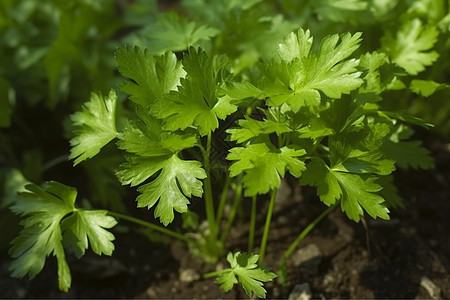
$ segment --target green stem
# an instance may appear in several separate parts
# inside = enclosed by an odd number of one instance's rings
[[[205,169],[207,176],[204,181],[205,201],[205,205],[206,215],[208,223],[208,227],[210,232],[210,242],[214,244],[216,242],[217,232],[215,222],[214,204],[212,190],[210,174],[210,165],[211,141],[212,137],[210,132],[207,137],[207,142],[206,153],[204,153],[204,163]]]
[[[256,195],[252,197],[252,203],[250,221],[249,235],[248,242],[248,253],[252,253],[253,252],[254,240],[255,227],[256,217],[256,202],[257,198]]]
[[[275,200],[277,192],[277,189],[273,189],[271,197],[268,212],[267,212],[265,225],[262,239],[260,248],[259,259],[259,264],[262,264],[264,259],[265,252],[267,241],[270,225],[271,219],[273,212]]]
[[[323,139],[323,137],[322,137],[318,139],[314,142],[312,150],[310,151],[311,155],[314,155],[315,152],[319,146],[320,146]]]
[[[67,161],[68,160],[68,156],[67,154],[63,154],[63,155],[58,156],[47,162],[42,166],[42,170],[43,172],[48,170],[53,167],[59,164]]]
[[[222,274],[231,271],[229,270],[233,270],[231,268],[227,268],[227,269],[220,270],[207,273],[203,275],[203,278],[206,279],[214,277],[216,277]]]
[[[222,244],[224,244],[235,217],[237,209],[241,199],[242,193],[242,183],[240,183],[237,187],[236,189],[234,202],[229,215],[228,218],[226,226],[222,234],[220,239]]]
[[[298,245],[316,225],[336,207],[339,203],[339,201],[329,207],[323,212],[306,227],[292,243],[289,247],[285,252],[283,256],[283,260],[287,260],[288,258],[292,253]]]
[[[227,198],[229,186],[231,181],[229,176],[226,176],[226,180],[222,191],[220,200],[216,215],[216,232],[219,232],[219,229],[225,206]]]
[[[108,211],[108,214],[114,217],[126,220],[149,228],[177,239],[186,242],[190,241],[189,240],[186,236],[183,235],[168,229],[148,222],[140,219],[119,213],[115,212]]]

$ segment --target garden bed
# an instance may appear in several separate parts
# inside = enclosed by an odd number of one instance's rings
[[[450,204],[449,200],[450,158],[448,144],[430,139],[427,144],[436,159],[437,170],[423,171],[398,171],[395,176],[396,183],[408,209],[404,210],[396,209],[392,211],[390,221],[366,219],[366,225],[351,221],[337,209],[319,224],[302,242],[298,249],[314,247],[318,252],[312,261],[295,266],[296,254],[288,261],[289,283],[285,288],[275,281],[266,285],[268,298],[287,298],[296,284],[309,283],[313,298],[450,298],[450,246],[448,239]],[[121,222],[122,227],[116,228],[116,250],[112,257],[89,255],[80,260],[73,257],[68,258],[73,274],[73,284],[68,293],[61,293],[57,287],[56,263],[53,259],[49,260],[48,265],[34,280],[9,278],[7,253],[2,254],[0,281],[0,295],[4,298],[230,298],[247,298],[242,288],[236,286],[228,294],[220,291],[213,279],[201,280],[201,274],[213,270],[214,266],[205,264],[198,258],[193,260],[184,244],[176,242],[161,243],[153,242],[137,231],[136,227]],[[310,189],[291,189],[286,183],[279,194],[270,232],[265,264],[276,270],[279,258],[289,244],[307,224],[325,208]],[[233,228],[229,238],[231,251],[246,249],[248,225],[244,223]],[[262,211],[266,209],[261,201],[259,207]],[[258,219],[259,224],[263,224],[264,219]],[[257,239],[263,233],[257,232]]]

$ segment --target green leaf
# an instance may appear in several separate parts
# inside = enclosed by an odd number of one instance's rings
[[[345,21],[352,15],[357,16],[356,12],[361,12],[367,9],[369,3],[365,0],[317,0],[311,3],[315,8],[320,17],[320,19],[324,18],[334,22],[341,22]]]
[[[416,15],[423,17],[430,22],[436,23],[444,17],[446,12],[448,12],[448,7],[445,0],[418,0],[413,2],[408,9],[408,13]]]
[[[395,186],[394,182],[394,178],[393,174],[388,176],[381,176],[377,182],[379,184],[384,188],[380,191],[380,195],[386,200],[386,205],[389,207],[400,208],[404,208],[403,199],[399,196],[397,187]]]
[[[329,206],[333,204],[342,197],[342,190],[337,179],[333,174],[326,163],[321,159],[314,156],[306,166],[306,169],[303,173],[300,182],[302,185],[317,186],[317,193],[320,198],[322,202]]]
[[[313,43],[313,36],[312,38],[309,30],[305,31],[300,28],[297,33],[292,32],[287,36],[283,42],[279,44],[278,55],[281,60],[285,61],[290,62],[297,58],[303,58],[308,56],[311,50]]]
[[[385,219],[389,219],[388,210],[384,203],[384,199],[376,193],[383,188],[379,185],[374,183],[375,177],[371,176],[347,173],[332,169],[320,158],[314,158],[307,164],[307,168],[300,181],[303,184],[317,186],[317,192],[321,200],[329,206],[340,200],[342,209],[347,215],[351,219],[355,221],[359,221],[364,209],[373,218],[379,217]]]
[[[116,93],[112,89],[106,99],[100,94],[93,93],[89,102],[84,104],[81,112],[77,112],[71,116],[72,121],[74,126],[82,127],[74,132],[76,136],[71,139],[70,143],[72,147],[69,159],[74,159],[74,165],[94,156],[99,153],[100,149],[117,136],[115,121],[115,114],[117,98]]]
[[[202,182],[198,179],[203,179],[207,176],[199,161],[188,161],[182,160],[175,155],[171,156],[147,157],[134,157],[128,158],[128,162],[122,165],[120,170],[117,174],[124,184],[129,184],[136,185],[140,184],[161,170],[157,177],[150,182],[139,187],[138,191],[143,193],[137,197],[138,207],[146,207],[150,208],[156,205],[154,213],[155,217],[160,219],[163,224],[167,226],[174,218],[174,210],[180,213],[187,212],[188,197],[195,196],[200,197],[203,193]]]
[[[449,87],[450,87],[449,85],[439,83],[432,80],[421,80],[415,79],[411,81],[410,88],[414,93],[421,95],[425,97],[431,96],[433,94],[438,90],[442,88]]]
[[[423,26],[421,21],[418,19],[412,19],[401,26],[395,37],[388,33],[382,40],[382,49],[388,54],[392,61],[406,70],[411,75],[416,75],[424,70],[426,66],[430,66],[434,62],[435,62],[439,55],[436,51],[427,51],[432,49],[438,38],[438,31],[433,25]]]
[[[86,10],[82,10],[76,16],[68,10],[59,10],[60,15],[58,27],[58,35],[56,40],[52,41],[51,46],[46,52],[43,61],[48,79],[49,91],[50,96],[47,100],[48,105],[53,109],[56,105],[61,93],[67,95],[69,89],[68,82],[70,82],[70,77],[71,61],[81,54],[80,40],[82,39],[80,30],[88,30],[89,27],[90,17]]]
[[[348,136],[346,140],[343,136],[344,142],[340,141],[335,138],[330,138],[329,144],[330,154],[329,156],[331,165],[333,170],[338,170],[344,172],[363,174],[369,174],[387,175],[392,173],[395,169],[395,161],[385,157],[383,152],[380,149],[383,139],[389,132],[388,126],[384,124],[377,124],[378,130],[376,129],[367,136],[363,137],[356,143],[352,143],[351,138]]]
[[[263,282],[273,281],[272,279],[276,278],[276,274],[265,268],[260,267],[256,264],[260,255],[254,254],[250,254],[238,252],[234,253],[229,252],[227,256],[227,261],[232,265],[230,269],[223,270],[216,280],[222,290],[228,291],[232,288],[234,284],[241,283],[246,293],[250,298],[254,292],[259,298],[266,298],[266,291],[263,286]]]
[[[60,226],[60,222],[64,216],[71,212],[73,208],[70,204],[71,201],[65,201],[57,196],[49,193],[34,185],[27,185],[26,187],[29,192],[22,193],[21,197],[11,209],[17,214],[28,217],[21,222],[24,227],[19,236],[13,240],[10,252],[11,257],[15,259],[8,268],[12,271],[11,276],[21,278],[28,274],[30,278],[34,278],[43,268],[47,257],[52,253],[57,258],[58,270],[59,288],[64,291],[68,291],[71,281],[71,277],[69,272],[62,245],[62,235]]]
[[[151,53],[160,54],[167,51],[183,51],[194,45],[198,45],[200,41],[207,41],[218,34],[219,30],[205,24],[197,24],[196,22],[190,21],[175,13],[168,13],[165,14],[155,22],[145,27],[141,35],[142,45],[150,51]]]
[[[56,182],[47,182],[42,188],[31,183],[25,187],[27,191],[20,193],[20,196],[11,208],[13,212],[26,218],[21,223],[24,227],[19,236],[13,240],[10,254],[15,260],[11,263],[10,268],[13,277],[23,278],[27,273],[33,279],[42,269],[48,256],[52,253],[57,257],[59,289],[67,292],[71,282],[70,270],[66,261],[63,245],[67,243],[63,239],[68,231],[75,233],[77,239],[70,241],[80,246],[75,250],[79,254],[87,248],[87,235],[94,251],[98,254],[104,253],[110,255],[114,247],[110,241],[114,239],[113,235],[102,228],[112,228],[116,223],[113,217],[106,216],[106,211],[84,211],[76,209],[74,205],[77,194],[76,189]]]
[[[372,174],[387,175],[392,173],[395,169],[395,162],[394,160],[382,158],[383,154],[378,151],[372,151],[366,152],[355,149],[351,151],[337,164],[333,165],[333,169],[345,172],[364,174],[370,173]]]
[[[94,253],[98,255],[111,255],[114,250],[114,244],[111,242],[115,239],[113,234],[105,229],[105,228],[109,229],[115,226],[118,222],[112,217],[106,215],[108,211],[102,210],[75,210],[73,213],[62,221],[61,225],[66,231],[70,230],[72,234],[76,237],[77,243],[73,245],[76,248],[74,250],[78,257],[84,255],[85,251],[88,247],[88,239]]]
[[[389,60],[386,54],[381,52],[375,52],[375,51],[371,53],[366,53],[361,56],[360,61],[359,67],[366,71],[368,73],[363,76],[364,82],[360,90],[360,91],[364,93],[374,93],[379,94],[385,90],[388,86],[396,78],[394,73],[391,69],[387,69],[390,67]]]
[[[359,221],[360,217],[363,213],[362,208],[373,218],[379,217],[388,220],[389,218],[389,211],[386,206],[383,198],[376,194],[383,188],[379,185],[373,182],[377,179],[374,177],[368,177],[352,174],[332,171],[340,185],[342,190],[341,208],[347,215],[351,219],[355,221]]]
[[[229,115],[237,110],[237,106],[231,103],[232,98],[222,94],[221,89],[225,87],[227,78],[230,76],[227,70],[227,62],[221,57],[216,56],[212,59],[201,49],[196,49],[191,47],[188,54],[183,58],[183,65],[187,73],[187,77],[181,80],[181,85],[177,91],[173,91],[157,102],[151,108],[151,113],[158,118],[164,119],[164,127],[168,130],[186,129],[189,125],[197,127],[200,135],[204,136],[218,128],[219,124],[218,119],[224,119]]]
[[[9,169],[5,173],[1,175],[5,177],[3,189],[4,193],[2,197],[0,197],[0,210],[9,206],[13,204],[19,196],[18,193],[26,191],[25,186],[30,183],[24,176],[22,172],[18,169]]]
[[[421,119],[412,115],[409,113],[405,111],[379,111],[378,114],[389,119],[394,125],[396,122],[396,120],[400,120],[407,123],[412,124],[423,127],[423,128],[428,129],[434,127],[434,125],[430,123],[428,123]]]
[[[307,123],[307,125],[302,127],[301,128],[297,130],[300,135],[298,136],[301,138],[310,138],[315,139],[331,135],[335,132],[334,131],[333,129],[328,127],[325,120],[322,118],[316,117],[312,117]]]
[[[180,82],[180,78],[185,77],[185,72],[182,67],[180,62],[177,61],[175,54],[168,52],[160,56],[155,56],[146,50],[142,50],[140,47],[136,46],[132,48],[127,47],[123,48],[119,48],[116,52],[115,57],[118,64],[118,68],[121,74],[131,80],[121,85],[122,91],[131,95],[130,99],[134,102],[143,106],[149,105],[153,103],[158,99],[162,98],[164,94],[176,89]]]
[[[264,194],[276,188],[281,184],[280,177],[284,177],[287,168],[293,176],[299,177],[301,173],[305,168],[304,163],[296,157],[303,156],[306,152],[302,149],[294,149],[286,146],[280,149],[272,150],[264,143],[259,144],[251,144],[245,147],[236,147],[231,149],[227,157],[228,160],[236,161],[230,166],[230,176],[233,177],[241,173],[245,173],[243,179],[246,196],[253,196],[257,194]]]
[[[231,102],[233,103],[237,101],[234,100],[238,100],[249,98],[263,99],[263,91],[262,91],[256,87],[251,83],[247,81],[243,81],[245,82],[234,82],[230,83],[224,88],[224,92],[235,101]]]
[[[363,81],[359,78],[361,73],[357,72],[358,60],[354,59],[347,59],[359,46],[361,33],[329,36],[323,39],[316,54],[310,51],[312,40],[309,31],[304,32],[301,28],[297,34],[290,34],[280,46],[277,56],[268,63],[262,66],[261,70],[264,76],[261,89],[266,92],[266,96],[270,98],[267,105],[276,106],[286,103],[296,112],[303,106],[318,106],[321,98],[320,91],[330,98],[340,98],[342,94],[346,94],[362,85]]]
[[[119,140],[117,144],[119,148],[128,152],[136,154],[140,156],[169,156],[185,149],[193,147],[197,142],[197,137],[186,133],[184,134],[180,134],[163,130],[162,125],[162,121],[152,117],[141,110],[138,110],[139,119],[137,120],[128,122],[123,131],[118,136]]]
[[[250,118],[246,116],[244,120],[238,120],[239,127],[226,130],[227,133],[230,134],[230,140],[235,141],[242,143],[261,134],[266,134],[275,133],[278,135],[291,131],[291,130],[286,123],[277,122],[270,120],[258,121]]]
[[[132,186],[136,186],[142,183],[158,171],[163,168],[170,156],[141,157],[139,156],[127,156],[126,158],[127,162],[121,165],[119,171],[116,172],[116,174],[120,180],[124,185],[129,184]]]
[[[152,207],[159,200],[154,212],[155,218],[159,217],[164,225],[167,225],[174,219],[173,210],[182,213],[187,211],[188,197],[194,196],[201,197],[203,192],[202,183],[199,179],[203,179],[207,176],[205,171],[201,167],[201,163],[196,161],[184,161],[175,156],[173,156],[166,161],[159,176],[153,181],[140,187],[138,191],[143,194],[137,197],[138,207]]]
[[[429,152],[426,148],[422,147],[420,141],[404,141],[412,135],[413,131],[404,125],[399,125],[393,133],[387,136],[382,145],[381,148],[386,157],[388,157],[396,161],[396,164],[402,168],[406,168],[410,167],[416,169],[430,169],[434,168],[434,161]]]
[[[372,0],[370,4],[370,9],[372,13],[373,13],[377,20],[381,21],[385,20],[386,16],[390,14],[393,16],[397,15],[393,11],[396,7],[399,4],[400,0]]]
[[[124,130],[119,136],[118,147],[134,155],[126,156],[127,162],[121,165],[119,170],[116,174],[123,184],[139,185],[151,177],[150,182],[139,187],[138,191],[142,193],[137,199],[139,207],[146,207],[150,208],[156,205],[154,214],[166,225],[173,221],[174,217],[173,209],[181,213],[186,212],[189,197],[194,196],[200,197],[203,192],[201,179],[205,178],[206,174],[199,161],[184,161],[177,156],[182,150],[193,147],[198,141],[198,136],[185,133],[178,133],[167,131],[162,128],[162,121],[146,114],[145,110],[137,108],[138,119],[130,122],[125,126]]]
[[[319,123],[324,123],[325,127],[332,130],[333,133],[343,133],[343,137],[350,132],[358,131],[363,128],[363,122],[366,118],[365,113],[361,104],[358,99],[353,97],[353,95],[345,95],[340,99],[336,99],[328,102],[330,105],[324,110],[320,112],[319,117],[321,119]],[[319,128],[323,126],[322,124]]]

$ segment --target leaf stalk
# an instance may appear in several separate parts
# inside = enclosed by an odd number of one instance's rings
[[[187,237],[179,233],[175,232],[171,230],[157,225],[137,218],[123,214],[116,212],[114,212],[108,211],[108,214],[114,217],[126,220],[130,222],[138,224],[159,232],[167,235],[187,243],[189,240]]]
[[[257,202],[256,204],[257,197],[256,195],[252,197],[252,202],[250,220],[250,224],[248,242],[248,253],[252,253],[253,252],[254,242],[255,227],[256,219],[256,208]]]
[[[331,212],[333,211],[335,207],[339,204],[338,200],[336,203],[330,206],[311,222],[307,227],[303,229],[297,238],[293,241],[289,247],[285,252],[283,255],[283,259],[286,261],[298,245],[308,234],[321,220]]]
[[[266,216],[266,220],[263,234],[260,248],[259,259],[259,264],[262,264],[264,259],[265,252],[267,241],[270,225],[271,220],[273,212],[277,190],[278,189],[273,189],[272,193],[267,214]]]
[[[241,201],[242,193],[242,191],[243,187],[241,182],[237,187],[235,193],[235,197],[234,202],[227,220],[227,223],[225,228],[220,238],[222,244],[224,244],[230,230],[236,214],[238,206]]]
[[[206,153],[204,153],[204,164],[207,175],[204,182],[205,200],[205,205],[206,215],[208,223],[208,227],[210,232],[210,242],[214,245],[217,237],[217,232],[214,209],[214,204],[212,190],[210,168],[210,163],[211,143],[212,137],[211,133],[208,133],[207,140]]]

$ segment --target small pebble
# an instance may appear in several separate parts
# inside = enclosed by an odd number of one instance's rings
[[[148,289],[147,287],[146,294],[149,298],[155,298],[157,296],[157,292],[156,292],[154,287],[150,286]]]
[[[310,275],[317,275],[322,258],[322,254],[319,249],[317,245],[313,244],[310,244],[301,248],[293,255],[292,260],[295,266],[299,266],[304,272]]]
[[[429,296],[433,299],[441,299],[441,292],[440,288],[435,285],[428,277],[424,276],[421,279],[420,285],[428,292]]]
[[[189,283],[197,280],[200,279],[200,276],[195,270],[191,269],[184,269],[180,271],[180,274],[179,278],[181,282]]]
[[[312,295],[310,287],[308,283],[304,283],[300,284],[297,284],[289,295],[288,299],[291,300],[310,300],[312,299]]]

